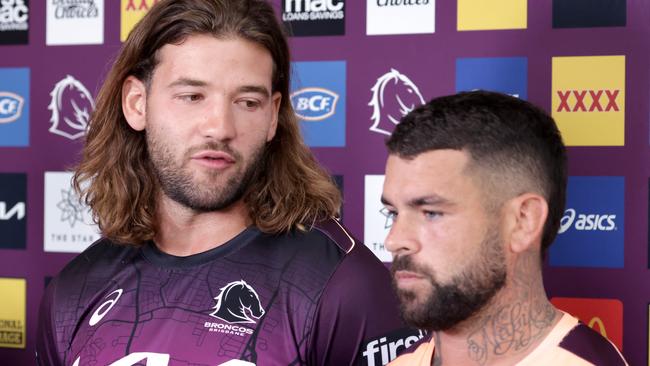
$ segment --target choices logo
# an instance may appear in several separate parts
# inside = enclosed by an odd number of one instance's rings
[[[124,42],[135,25],[140,20],[141,20],[151,7],[161,0],[121,0],[121,21],[120,40]]]
[[[0,146],[21,147],[29,145],[29,102],[30,70],[26,68],[0,68]]]
[[[370,35],[409,34],[435,33],[435,0],[367,0],[366,33]]]
[[[570,146],[624,146],[625,108],[625,56],[585,56],[583,57],[554,57],[552,61],[552,115],[557,123],[566,144]]]
[[[504,93],[525,100],[527,99],[527,58],[523,57],[513,57],[509,58],[460,58],[456,60],[456,91],[489,90]]]
[[[0,173],[0,213],[0,245],[0,249],[26,249],[26,187],[27,181],[26,174],[22,173]]]
[[[614,299],[573,298],[572,298],[555,297],[550,300],[553,305],[562,310],[578,318],[585,324],[607,338],[621,350],[623,345],[623,304],[620,300]]]
[[[45,172],[44,205],[44,252],[56,252],[79,253],[86,249],[91,244],[100,238],[99,227],[94,223],[90,209],[79,197],[73,189],[71,181],[73,173],[69,172]]]
[[[0,44],[28,44],[29,17],[29,0],[2,0],[0,3]]]
[[[603,267],[614,268],[624,267],[624,177],[570,177],[567,194],[567,208],[560,224],[559,233],[556,240],[549,249],[549,261],[552,266]]]
[[[93,97],[84,85],[69,74],[65,78],[55,84],[54,88],[50,94],[52,99],[48,107],[52,114],[50,119],[51,125],[49,132],[74,140],[85,135],[90,116],[95,107]]]
[[[26,332],[26,280],[14,278],[0,278],[0,297],[3,301],[0,301],[0,347],[13,348],[25,348]]]
[[[104,0],[47,0],[46,45],[53,45],[103,44],[104,16]],[[78,30],[83,28],[83,33]]]
[[[282,0],[282,20],[286,27],[290,30],[290,34],[294,36],[311,36],[334,35],[341,35],[345,34],[345,0]]]
[[[384,242],[390,230],[392,222],[390,218],[386,213],[384,206],[381,202],[381,198],[385,176],[383,175],[365,175],[365,182],[364,205],[364,244],[383,262],[392,262],[392,254],[384,247]]]
[[[425,103],[424,99],[418,87],[405,75],[392,68],[389,72],[379,77],[374,85],[371,89],[371,99],[368,105],[374,109],[371,118],[373,123],[369,130],[371,131],[387,135],[391,135],[396,125],[400,122],[401,118],[420,105]]]
[[[503,0],[495,1],[473,0],[458,0],[457,5],[457,30],[462,31],[485,30],[522,29],[527,28],[527,0]]]
[[[296,116],[301,120],[301,129],[306,144],[311,147],[340,147],[345,146],[345,121],[346,108],[345,104],[346,61],[328,61],[326,62],[296,62],[292,64],[294,75],[292,81],[290,99]]]

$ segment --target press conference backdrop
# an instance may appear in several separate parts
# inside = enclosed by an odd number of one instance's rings
[[[382,244],[389,226],[379,201],[386,155],[384,142],[404,112],[434,97],[464,90],[485,89],[507,93],[539,105],[555,117],[569,150],[570,173],[568,202],[559,235],[544,266],[546,288],[554,304],[578,317],[617,344],[632,365],[648,364],[648,316],[650,309],[650,274],[648,270],[648,197],[650,169],[649,103],[650,63],[650,1],[634,0],[274,0],[277,13],[294,34],[290,40],[294,59],[291,97],[306,141],[319,159],[335,176],[344,194],[343,222],[384,262],[392,260]],[[74,256],[99,237],[87,208],[80,204],[70,186],[70,170],[78,159],[95,96],[111,62],[133,25],[145,14],[155,0],[1,0],[0,5],[0,365],[30,365],[33,361],[38,305],[47,282]]]

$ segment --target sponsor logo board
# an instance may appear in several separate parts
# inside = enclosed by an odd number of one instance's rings
[[[367,0],[366,29],[366,35],[411,34],[423,34],[435,32],[435,0]]]
[[[457,30],[462,31],[485,30],[522,29],[527,28],[527,0],[501,0],[495,1],[473,0],[458,0],[457,5]]]
[[[385,176],[383,175],[365,175],[364,212],[364,244],[383,262],[392,262],[392,255],[384,246],[384,242],[390,230],[392,222],[381,202],[381,198]]]
[[[553,57],[552,62],[552,116],[555,120],[561,132],[566,146],[624,146],[625,128],[625,56],[582,56],[578,57]]]
[[[549,261],[552,266],[599,267],[616,268],[622,268],[624,264],[624,177],[569,177],[566,209],[560,223],[560,228],[556,239],[549,249]]]
[[[527,58],[523,57],[511,57],[507,58],[459,58],[456,62],[456,91],[488,90],[507,94],[525,100],[527,99]]]
[[[120,39],[123,43],[126,40],[129,34],[137,22],[142,19],[152,6],[162,0],[121,0],[120,13],[121,11]]]
[[[26,204],[27,178],[25,173],[0,173],[0,234],[0,249],[26,249],[26,234],[27,208]]]
[[[604,1],[584,0],[573,0],[569,1],[561,0],[553,0],[552,8],[553,24],[554,28],[602,27],[621,27],[626,25],[626,0],[608,0]]]
[[[91,244],[100,238],[99,228],[93,221],[90,209],[79,197],[74,190],[71,183],[73,172],[45,172],[44,229],[44,252],[56,252],[79,253],[86,249]]]
[[[341,35],[345,34],[345,0],[282,0],[282,20],[292,36],[312,36]]]
[[[102,44],[104,36],[104,0],[46,0],[46,18],[46,45],[52,45]]]
[[[311,147],[340,147],[345,146],[346,108],[346,61],[327,61],[317,62],[296,62],[292,65],[294,73],[292,81],[290,98],[295,114],[300,120],[300,126],[306,144]]]
[[[0,68],[0,147],[24,147],[29,146],[30,98],[30,70],[27,68]]]
[[[623,345],[623,304],[620,300],[614,299],[571,298],[557,297],[551,298],[551,303],[559,309],[564,311],[578,318],[585,324],[607,338],[621,350]]]
[[[0,308],[0,347],[11,348],[25,348],[26,330],[26,280],[13,278],[0,278]]]
[[[30,13],[29,0],[2,0],[0,3],[0,45],[5,44],[5,45],[26,44],[28,43],[29,33],[29,25]]]

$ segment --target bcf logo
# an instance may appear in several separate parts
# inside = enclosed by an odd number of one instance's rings
[[[0,123],[8,123],[13,122],[20,118],[23,106],[24,100],[20,95],[14,93],[8,92],[0,92]]]
[[[322,88],[304,88],[292,93],[290,97],[296,114],[301,119],[307,121],[320,121],[332,116],[335,112],[338,95],[332,91]]]

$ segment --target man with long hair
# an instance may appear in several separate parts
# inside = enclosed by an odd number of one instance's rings
[[[455,365],[627,365],[614,345],[574,317],[555,308],[546,297],[542,277],[542,260],[558,231],[564,208],[567,179],[566,151],[555,122],[544,112],[526,101],[498,93],[477,91],[437,98],[405,115],[387,143],[389,153],[382,199],[392,219],[392,225],[385,244],[395,258],[391,270],[400,302],[402,315],[408,324],[431,331],[429,335],[393,362],[394,366]]]
[[[98,95],[81,161],[74,176],[74,185],[92,211],[104,237],[71,262],[49,285],[41,307],[37,348],[39,365],[326,365],[354,364],[365,341],[401,327],[396,300],[391,294],[389,272],[362,243],[356,242],[336,219],[342,199],[336,187],[303,144],[289,98],[290,61],[287,40],[269,4],[261,0],[170,0],[158,2],[134,29],[123,46]]]

